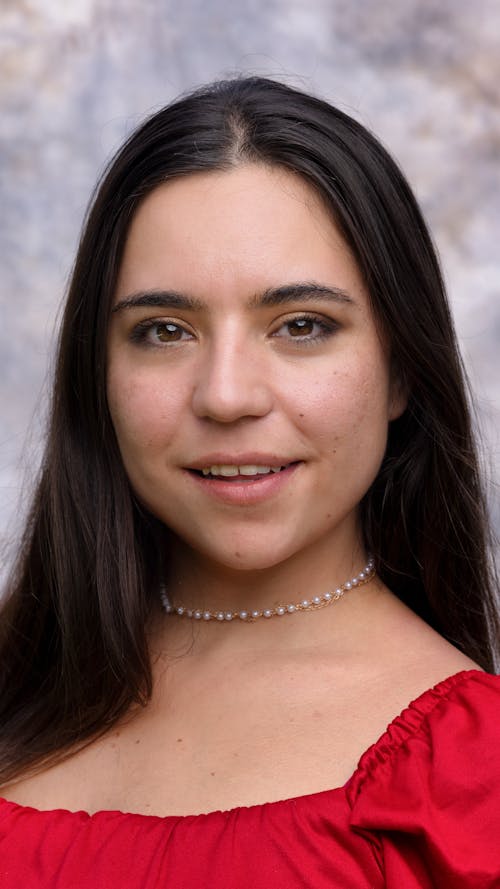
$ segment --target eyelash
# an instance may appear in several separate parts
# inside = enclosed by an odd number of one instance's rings
[[[320,332],[315,335],[307,335],[294,337],[290,336],[289,340],[300,344],[303,346],[312,346],[321,341],[333,335],[338,329],[339,325],[332,319],[327,319],[324,317],[308,313],[304,313],[283,321],[278,330],[289,325],[299,322],[304,322],[314,324],[318,327]],[[277,331],[272,336],[278,336]]]
[[[288,340],[304,346],[312,346],[336,333],[339,326],[335,321],[314,314],[304,313],[283,321],[280,326],[271,336],[275,338],[279,337],[278,331],[287,326],[300,322],[315,324],[319,329],[319,333],[315,335],[289,336]],[[149,333],[156,328],[171,326],[182,332],[186,332],[182,325],[176,322],[167,320],[159,320],[153,318],[139,322],[132,331],[130,337],[131,341],[152,348],[162,348],[169,345],[175,345],[184,339],[173,340],[163,346],[159,343],[150,342],[147,338]]]
[[[160,349],[178,345],[185,340],[182,334],[188,332],[180,323],[166,319],[156,319],[152,318],[139,322],[132,330],[130,336],[130,340],[137,345],[153,349]],[[181,334],[181,338],[164,343],[151,341],[148,338],[148,334],[156,328],[164,328],[168,326],[176,328]]]

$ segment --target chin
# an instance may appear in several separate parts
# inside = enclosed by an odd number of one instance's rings
[[[240,547],[229,551],[221,552],[205,551],[203,554],[212,564],[217,565],[225,569],[235,571],[264,571],[272,568],[286,560],[290,555],[278,553],[276,551],[250,550]]]
[[[297,552],[297,548],[291,545],[287,547],[282,545],[273,545],[273,541],[268,538],[264,541],[243,539],[235,536],[226,541],[219,540],[218,545],[214,546],[214,540],[203,541],[199,539],[187,539],[178,535],[177,539],[181,548],[187,547],[190,559],[205,561],[217,569],[242,572],[257,572],[271,569],[287,560]]]

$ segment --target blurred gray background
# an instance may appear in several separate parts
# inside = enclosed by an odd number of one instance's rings
[[[144,117],[185,90],[208,80],[241,71],[276,77],[325,97],[375,131],[403,166],[430,223],[441,256],[466,364],[472,379],[489,468],[489,488],[498,523],[498,499],[494,482],[499,477],[500,357],[500,3],[496,0],[379,0],[254,0],[249,4],[232,0],[0,0],[0,83],[1,107],[0,234],[1,270],[0,309],[0,541],[11,539],[22,511],[20,494],[37,467],[55,328],[85,208],[98,173],[120,143]]]

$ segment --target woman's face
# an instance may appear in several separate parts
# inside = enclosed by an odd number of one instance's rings
[[[378,472],[385,451],[388,422],[402,412],[405,402],[390,378],[388,357],[377,331],[365,288],[353,258],[319,199],[306,183],[290,172],[249,164],[230,171],[193,174],[161,185],[144,199],[132,222],[120,271],[109,332],[108,397],[110,410],[127,474],[139,499],[195,553],[227,567],[253,569],[271,567],[307,549],[314,558],[315,549],[340,540],[357,545],[357,506]]]

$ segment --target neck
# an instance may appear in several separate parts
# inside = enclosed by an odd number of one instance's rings
[[[164,588],[161,593],[161,599],[166,614],[189,619],[206,621],[215,620],[229,623],[234,620],[253,622],[262,618],[282,617],[288,614],[321,609],[339,600],[345,593],[371,582],[375,574],[373,557],[370,557],[359,573],[352,575],[345,581],[334,589],[307,597],[295,602],[283,602],[271,607],[263,607],[256,609],[244,607],[239,610],[212,610],[208,608],[189,607],[179,603],[173,604]]]
[[[358,573],[367,562],[367,554],[358,538],[345,534],[335,541],[328,537],[278,563],[259,568],[236,568],[215,562],[194,551],[184,543],[179,541],[171,548],[170,567],[165,586],[169,600],[174,605],[181,604],[190,609],[203,609],[239,612],[243,608],[250,610],[260,610],[273,607],[284,601],[298,601],[336,589],[339,585]]]
[[[360,572],[366,564],[367,555],[359,541],[337,541],[337,544],[327,540],[319,553],[317,542],[313,553],[303,552],[279,564],[256,570],[237,570],[211,562],[179,542],[172,546],[171,568],[166,587],[168,598],[174,607],[182,605],[187,609],[215,612],[263,611],[284,604],[301,602],[336,590]],[[345,621],[345,616],[353,609],[348,600],[360,602],[371,596],[376,585],[372,583],[346,591],[342,598],[318,612],[313,610],[258,621],[249,625],[238,619],[231,621],[231,626],[221,626],[217,620],[195,620],[164,612],[158,595],[157,623],[161,630],[164,651],[185,643],[199,651],[204,647],[250,646],[299,647],[305,643],[321,644],[322,637],[331,638],[331,628]]]

